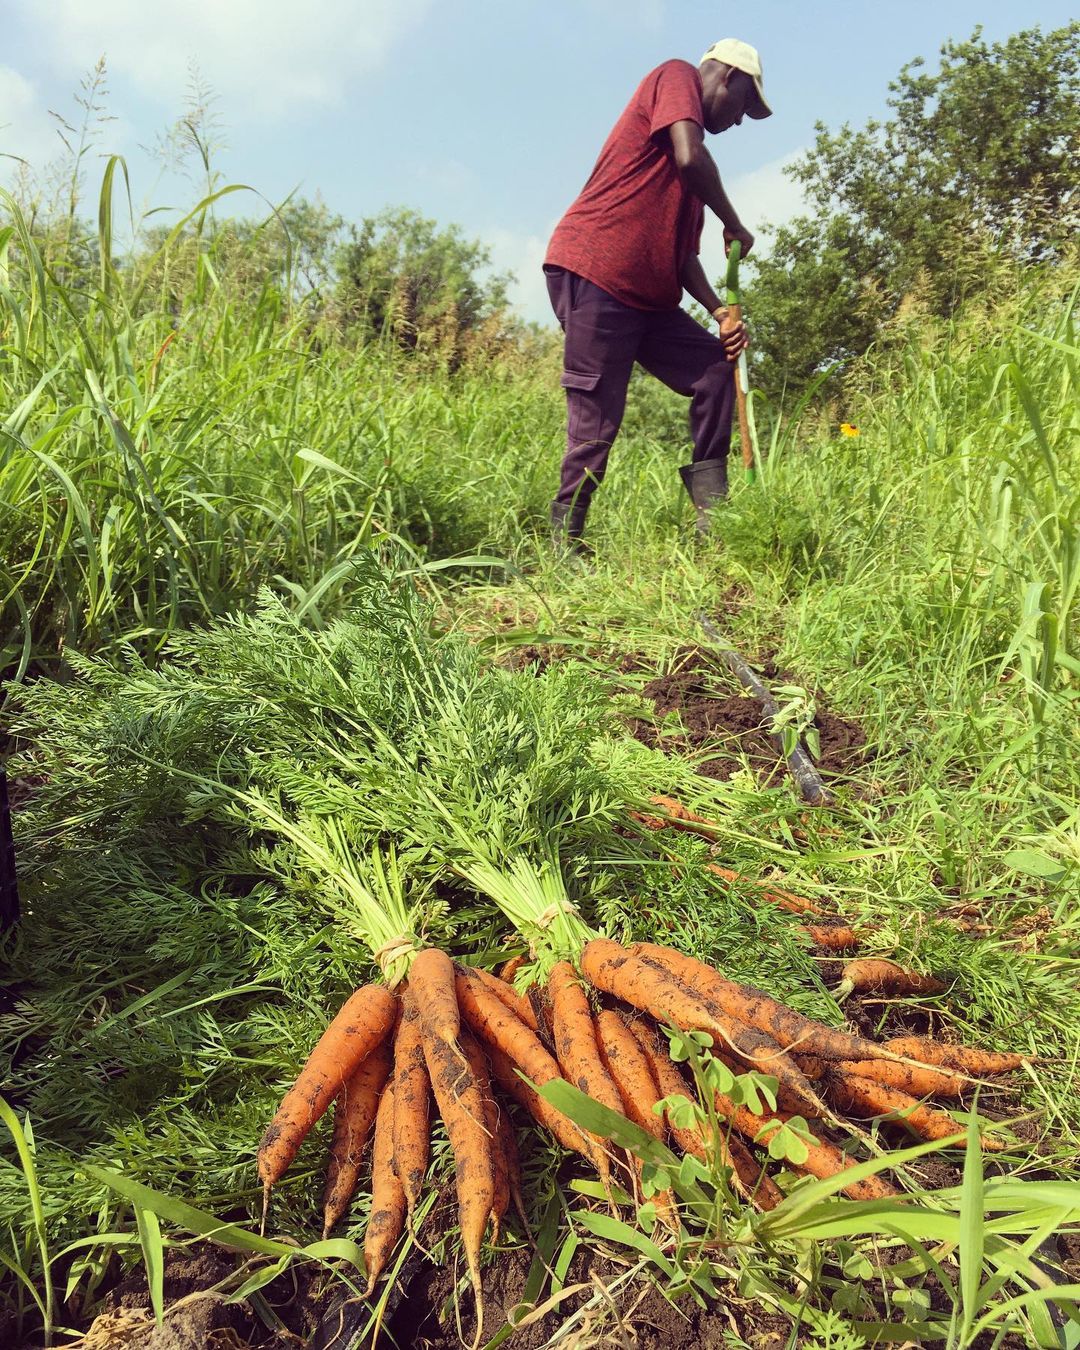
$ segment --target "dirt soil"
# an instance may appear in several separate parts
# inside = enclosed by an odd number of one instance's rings
[[[786,1321],[730,1294],[704,1310],[685,1297],[676,1307],[653,1285],[641,1279],[613,1294],[606,1293],[626,1270],[589,1247],[581,1246],[571,1262],[563,1286],[569,1295],[542,1317],[519,1328],[504,1342],[510,1350],[539,1350],[566,1320],[592,1300],[598,1306],[585,1312],[567,1346],[623,1347],[627,1350],[717,1350],[731,1345],[734,1332],[757,1350],[782,1350],[790,1332]],[[425,1350],[457,1350],[473,1341],[476,1325],[471,1294],[463,1294],[455,1308],[454,1297],[461,1271],[423,1259],[387,1327],[399,1346]],[[485,1341],[505,1325],[516,1308],[521,1321],[521,1306],[533,1257],[531,1251],[520,1247],[505,1251],[484,1267]],[[550,1296],[549,1281],[540,1296],[541,1306]],[[444,1222],[453,1221],[448,1207]]]
[[[166,1309],[163,1325],[155,1328],[145,1278],[140,1268],[119,1281],[83,1338],[71,1350],[302,1350],[365,1350],[371,1339],[357,1340],[371,1305],[342,1303],[343,1286],[311,1267],[299,1266],[265,1287],[260,1295],[285,1326],[271,1331],[248,1301],[230,1304],[210,1289],[234,1271],[240,1258],[204,1244],[187,1251],[167,1253],[164,1289]],[[735,1332],[757,1350],[780,1350],[788,1338],[786,1322],[740,1299],[722,1300],[705,1312],[686,1299],[676,1308],[653,1286],[639,1282],[612,1301],[602,1293],[624,1270],[584,1246],[572,1262],[566,1277],[566,1288],[583,1285],[545,1316],[513,1333],[505,1343],[509,1350],[538,1350],[573,1311],[597,1295],[598,1309],[587,1315],[575,1344],[641,1350],[722,1350]],[[377,1344],[391,1350],[457,1350],[473,1341],[475,1324],[471,1293],[464,1293],[456,1309],[453,1300],[460,1273],[455,1266],[438,1265],[417,1254],[406,1265],[399,1291]],[[484,1270],[485,1340],[493,1336],[522,1301],[533,1255],[525,1248],[504,1249]],[[23,1350],[38,1344],[32,1339],[23,1343]]]
[[[676,714],[678,723],[660,728],[651,719],[631,718],[631,731],[640,742],[668,753],[701,755],[697,770],[704,776],[725,781],[741,767],[744,756],[762,782],[771,786],[781,781],[787,771],[782,759],[769,739],[760,703],[743,691],[733,692],[734,678],[709,649],[689,647],[677,654],[672,672],[651,679],[637,690],[653,703],[657,720]],[[819,773],[826,782],[849,775],[870,760],[863,728],[831,711],[823,692],[811,689],[817,709],[814,724],[820,743]],[[507,652],[500,663],[513,670],[532,669],[539,677],[554,662],[583,655],[578,648],[525,644]],[[596,650],[591,655],[618,674],[638,676],[656,668],[638,654]],[[779,684],[807,686],[797,675],[778,669],[770,657],[756,664],[769,688]]]
[[[725,780],[738,770],[744,756],[764,784],[773,785],[783,779],[786,769],[765,728],[763,710],[757,700],[741,692],[731,692],[732,677],[707,650],[691,648],[682,653],[672,672],[648,681],[641,692],[653,703],[658,719],[676,713],[682,728],[662,729],[641,718],[633,723],[633,734],[645,744],[669,752],[690,753],[703,756],[697,768],[702,775]],[[866,761],[866,736],[860,727],[830,711],[824,695],[812,690],[817,708],[814,723],[821,744],[817,766],[824,780],[848,775]],[[803,684],[798,677],[778,670],[767,660],[762,667],[765,684]]]

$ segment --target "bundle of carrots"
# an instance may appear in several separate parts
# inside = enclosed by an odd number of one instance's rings
[[[596,1169],[610,1198],[616,1169],[633,1183],[635,1166],[604,1139],[587,1133],[535,1090],[561,1078],[672,1146],[727,1167],[732,1187],[763,1210],[776,1206],[784,1193],[751,1151],[795,1115],[810,1123],[805,1159],[791,1170],[820,1177],[837,1176],[855,1165],[826,1132],[846,1117],[894,1117],[922,1139],[954,1139],[963,1132],[951,1115],[925,1102],[930,1095],[960,1102],[973,1080],[1018,1069],[1023,1058],[911,1037],[879,1043],[820,1024],[668,946],[586,940],[575,965],[561,959],[523,996],[510,983],[517,961],[497,975],[455,963],[442,951],[426,948],[413,957],[407,983],[396,992],[370,985],[354,993],[325,1032],[263,1137],[258,1170],[268,1197],[316,1120],[337,1099],[324,1206],[325,1233],[344,1216],[356,1187],[366,1142],[374,1134],[370,1217],[364,1246],[370,1294],[417,1206],[429,1165],[432,1095],[443,1119],[453,1154],[462,1241],[482,1323],[479,1257],[489,1219],[496,1232],[512,1200],[522,1213],[516,1145],[507,1115],[490,1086],[495,1082],[566,1148],[583,1156]],[[716,1114],[731,1126],[722,1139],[676,1123],[672,1100],[695,1095],[665,1047],[662,1025],[709,1034],[714,1055],[739,1073],[754,1069],[778,1080],[776,1110],[755,1112],[717,1093]],[[841,1188],[855,1200],[893,1195],[891,1184],[875,1175]],[[656,1198],[659,1218],[678,1224],[669,1196]]]
[[[496,1233],[512,1198],[519,1198],[516,1144],[491,1092],[489,1072],[483,1055],[461,1019],[457,988],[463,980],[482,989],[480,973],[459,977],[448,955],[430,947],[412,957],[406,984],[394,992],[380,985],[366,985],[351,996],[321,1037],[262,1138],[258,1153],[258,1171],[264,1187],[264,1218],[271,1188],[282,1178],[311,1128],[334,1101],[334,1120],[324,1198],[324,1237],[346,1213],[358,1183],[363,1155],[372,1136],[371,1206],[364,1247],[370,1296],[414,1212],[429,1166],[432,1095],[441,1115],[454,1157],[460,1232],[477,1303],[478,1325],[483,1326],[479,1257],[489,1218]]]

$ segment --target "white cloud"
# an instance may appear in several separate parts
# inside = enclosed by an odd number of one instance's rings
[[[32,82],[10,67],[0,66],[0,155],[16,156],[36,166],[55,155],[61,148],[54,129],[54,125],[40,99],[38,92]],[[0,162],[0,177],[9,178],[17,168],[14,160],[4,157]]]
[[[230,122],[244,116],[272,119],[289,118],[308,105],[335,106],[341,101],[349,82],[379,67],[396,41],[416,26],[431,7],[432,0],[260,0],[92,0],[20,1],[25,25],[37,24],[41,44],[68,74],[86,71],[104,52],[110,71],[131,81],[141,92],[175,106],[187,85],[190,65],[194,61],[204,79],[227,103]]]
[[[556,222],[552,220],[549,228],[543,235],[518,233],[496,227],[484,230],[481,235],[482,241],[490,251],[493,270],[497,272],[514,272],[516,280],[510,289],[510,302],[525,320],[545,324],[554,323],[542,267],[549,237]]]
[[[749,229],[755,233],[755,254],[762,257],[768,253],[770,241],[760,233],[765,224],[776,226],[784,224],[805,210],[806,202],[800,187],[783,173],[784,168],[803,152],[798,150],[724,182],[732,203]],[[706,211],[706,222],[702,243],[701,256],[706,275],[714,279],[722,274],[726,266],[722,227],[716,218]]]
[[[731,190],[736,204],[751,229],[760,230],[765,223],[776,225],[785,223],[805,209],[805,198],[800,186],[786,175],[784,169],[803,153],[801,149],[735,178],[732,183]]]

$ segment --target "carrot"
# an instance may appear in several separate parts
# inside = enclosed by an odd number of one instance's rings
[[[394,1090],[393,1153],[395,1169],[405,1193],[410,1223],[423,1186],[430,1154],[430,1082],[424,1053],[420,1017],[411,986],[404,995],[402,1014],[394,1046]]]
[[[777,906],[785,911],[797,914],[821,914],[822,910],[808,899],[785,890],[771,888],[768,883],[751,878],[714,863],[707,863],[705,870],[731,883],[750,885],[760,888],[762,899]]]
[[[715,840],[720,827],[674,798],[666,795],[656,794],[649,797],[650,804],[657,807],[665,813],[666,818],[647,817],[631,811],[632,816],[655,829],[668,827],[696,834],[711,841]]]
[[[393,1124],[395,1111],[393,1082],[384,1087],[376,1119],[372,1165],[372,1191],[371,1208],[364,1243],[364,1255],[368,1281],[364,1296],[369,1297],[389,1261],[395,1246],[404,1231],[406,1210],[405,1195],[393,1167]]]
[[[527,958],[523,953],[510,958],[503,963],[498,972],[498,978],[508,984],[512,981],[517,972],[525,963]]]
[[[580,1154],[595,1165],[595,1149],[588,1135],[542,1097],[520,1076],[517,1065],[497,1044],[488,1041],[485,1046],[493,1075],[503,1090],[527,1110],[539,1124],[543,1125],[565,1149]]]
[[[757,1204],[761,1208],[774,1208],[782,1197],[778,1187],[766,1177],[750,1155],[733,1136],[713,1136],[708,1125],[681,1127],[673,1121],[670,1109],[665,1109],[664,1118],[673,1139],[682,1152],[688,1153],[707,1164],[713,1158],[730,1171],[730,1183],[734,1191]],[[666,1050],[660,1044],[662,1039],[651,1026],[639,1019],[629,1023],[629,1029],[642,1050],[663,1099],[683,1097],[691,1101],[690,1091],[682,1074]]]
[[[642,1019],[635,1019],[628,1022],[628,1027],[643,1053],[655,1082],[660,1099],[683,1097],[692,1102],[691,1093],[682,1075],[666,1050],[661,1046],[659,1037],[653,1027]],[[682,1152],[690,1154],[705,1163],[708,1159],[709,1149],[704,1134],[696,1126],[680,1127],[675,1123],[670,1108],[665,1108],[663,1119],[675,1142]]]
[[[795,1169],[822,1178],[835,1176],[855,1166],[834,1144],[822,1139],[808,1141],[800,1135],[808,1150],[808,1157],[803,1163],[794,1165]],[[725,1094],[717,1093],[715,1098],[717,1111],[728,1120],[746,1137],[754,1141],[772,1124],[778,1125],[786,1121],[786,1113],[769,1113],[759,1115],[742,1106],[736,1106]],[[881,1199],[896,1194],[895,1189],[876,1175],[843,1187],[844,1192],[854,1199]]]
[[[689,989],[668,969],[604,939],[587,942],[581,958],[582,970],[596,986],[659,1019],[684,1029],[702,1029],[728,1045],[757,1069],[775,1076],[807,1115],[828,1116],[830,1112],[791,1059],[769,1035],[741,1021],[708,996]]]
[[[347,1210],[358,1181],[361,1158],[375,1121],[380,1096],[392,1070],[392,1058],[389,1040],[378,1044],[353,1073],[339,1092],[334,1109],[334,1123],[324,1195],[323,1218],[323,1234],[324,1240]]]
[[[897,1114],[912,1133],[925,1140],[942,1140],[962,1135],[966,1128],[945,1112],[938,1111],[921,1104],[911,1095],[879,1082],[854,1076],[835,1076],[829,1086],[829,1094],[840,1107],[852,1115],[865,1117]],[[1005,1146],[998,1140],[983,1138],[982,1147],[995,1151]]]
[[[653,1109],[660,1097],[648,1060],[633,1034],[618,1015],[611,1011],[601,1011],[595,1020],[600,1051],[606,1068],[618,1090],[624,1115],[659,1141],[664,1137],[664,1121]]]
[[[446,953],[436,948],[425,948],[416,955],[409,970],[409,983],[417,1004],[422,1026],[447,1044],[455,1047],[460,1029],[460,1018],[455,993],[455,975],[453,963]]]
[[[880,1060],[840,1060],[833,1065],[837,1075],[846,1078],[853,1076],[879,1082],[917,1098],[934,1095],[959,1100],[969,1085],[965,1078],[949,1071]]]
[[[882,1050],[875,1042],[834,1029],[806,1017],[772,999],[755,987],[730,981],[713,968],[672,948],[638,942],[630,950],[646,960],[660,964],[693,990],[711,999],[736,1018],[768,1035],[779,1045],[804,1054],[827,1059],[845,1058],[850,1059],[892,1058],[890,1052]]]
[[[828,1067],[826,1061],[815,1055],[792,1052],[792,1056],[806,1077],[812,1081],[817,1081],[824,1077]],[[874,1061],[859,1061],[861,1063]]]
[[[841,952],[857,948],[861,941],[861,936],[855,929],[845,924],[835,925],[803,925],[801,931],[808,937],[812,944],[823,950]]]
[[[929,996],[945,992],[947,986],[939,980],[905,968],[889,960],[878,958],[864,958],[845,962],[842,974],[842,980],[836,992],[838,997],[845,997],[852,993],[875,994],[903,997]]]
[[[462,1030],[460,1044],[481,1094],[485,1112],[485,1127],[487,1132],[492,1161],[493,1202],[490,1214],[492,1226],[492,1242],[497,1241],[500,1224],[510,1204],[510,1193],[506,1159],[499,1124],[500,1108],[491,1091],[489,1070],[483,1051],[468,1031]]]
[[[927,1038],[910,1036],[890,1039],[884,1047],[894,1055],[978,1077],[992,1076],[1012,1072],[1020,1068],[1029,1058],[1020,1054],[985,1051],[965,1046],[940,1043]]]
[[[500,1085],[517,1100],[567,1148],[580,1153],[592,1162],[604,1180],[609,1174],[606,1155],[587,1134],[537,1094],[518,1074],[517,1069],[538,1086],[562,1076],[557,1062],[540,1041],[539,1037],[481,984],[465,973],[458,973],[457,988],[462,1016],[483,1044]]]
[[[361,1062],[392,1030],[398,1007],[396,998],[383,986],[367,985],[351,995],[320,1038],[295,1082],[286,1095],[261,1140],[258,1151],[258,1172],[264,1186],[264,1197],[268,1198],[270,1187],[284,1175],[307,1134]]]
[[[733,1180],[736,1189],[749,1198],[758,1209],[765,1211],[773,1210],[785,1198],[782,1190],[757,1161],[744,1143],[733,1133],[725,1140],[734,1171]]]
[[[521,1171],[520,1158],[512,1119],[510,1113],[503,1104],[496,1103],[498,1136],[504,1160],[508,1189],[516,1211],[521,1221],[524,1233],[528,1234],[529,1230],[521,1183]]]
[[[435,1098],[445,1125],[455,1163],[455,1178],[461,1237],[475,1296],[478,1322],[476,1342],[480,1341],[483,1319],[483,1294],[480,1275],[479,1259],[485,1228],[495,1202],[495,1187],[492,1141],[487,1128],[487,1115],[483,1093],[464,1055],[425,1023],[421,1015],[424,1053]]]
[[[610,1110],[623,1114],[623,1103],[617,1086],[602,1059],[588,997],[579,977],[568,961],[557,962],[549,974],[548,988],[552,1003],[556,1047],[559,1063],[567,1080]]]
[[[533,1030],[537,1030],[537,1019],[531,1004],[502,979],[479,967],[467,967],[467,974],[478,980],[521,1020]]]
[[[494,1045],[503,1050],[531,1081],[541,1086],[551,1078],[561,1076],[558,1064],[540,1042],[538,1036],[505,1005],[469,972],[463,971],[456,976],[456,990],[462,1017],[486,1047]]]
[[[617,1087],[625,1116],[661,1142],[666,1132],[663,1116],[652,1109],[660,1101],[660,1094],[644,1051],[622,1019],[613,1011],[601,1011],[596,1018],[597,1040],[606,1069]],[[678,1216],[671,1190],[663,1190],[652,1197],[658,1216],[671,1227],[678,1228]],[[638,1177],[639,1188],[643,1186],[643,1163],[634,1155],[632,1161]]]

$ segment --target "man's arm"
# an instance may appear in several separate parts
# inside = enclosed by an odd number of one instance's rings
[[[719,335],[724,345],[728,361],[736,362],[740,354],[748,345],[745,327],[741,322],[733,323],[728,316],[728,311],[709,282],[698,255],[691,255],[683,266],[680,281],[687,292],[712,315],[719,325]]]
[[[703,128],[694,121],[685,120],[673,123],[668,129],[675,163],[683,184],[700,199],[721,221],[724,227],[725,244],[730,245],[736,238],[741,242],[743,256],[747,255],[753,246],[754,236],[743,225],[723,186],[717,166],[705,145]]]
[[[691,254],[687,259],[683,267],[680,280],[685,290],[704,308],[718,320],[720,316],[717,311],[726,308],[708,279],[698,255]]]

